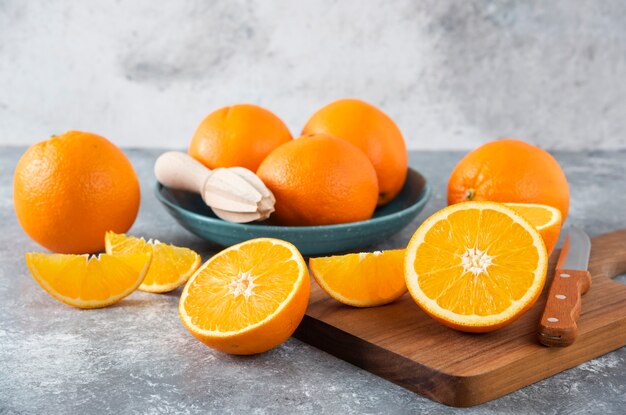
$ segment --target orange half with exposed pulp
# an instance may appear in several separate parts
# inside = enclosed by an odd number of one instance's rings
[[[465,202],[452,205],[437,212],[427,219],[417,230],[408,244],[405,257],[405,276],[408,289],[415,302],[429,315],[445,325],[462,331],[483,332],[494,330],[510,323],[521,315],[533,305],[539,296],[545,283],[547,264],[547,252],[540,234],[527,220],[510,208],[495,202]]]
[[[260,238],[247,241],[230,247],[218,253],[202,265],[188,281],[182,293],[179,304],[179,314],[184,325],[193,335],[208,346],[221,351],[233,354],[251,354],[264,352],[282,343],[293,333],[303,317],[308,303],[310,288],[309,274],[305,262],[298,250],[291,243],[271,238]]]

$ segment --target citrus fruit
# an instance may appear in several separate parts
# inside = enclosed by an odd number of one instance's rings
[[[531,307],[539,296],[545,283],[547,264],[547,255],[544,243],[538,231],[518,213],[502,204],[490,202],[467,202],[453,205],[436,212],[419,227],[411,239],[406,249],[405,264],[405,276],[408,289],[415,302],[429,315],[445,325],[462,331],[483,332],[494,330],[510,323]]]
[[[190,155],[211,169],[222,167],[244,167],[250,170],[255,171],[266,156],[274,149],[284,143],[292,140],[292,136],[284,123],[273,113],[259,106],[248,104],[239,104],[216,110],[207,116],[200,124],[195,132],[190,144],[188,151]]]
[[[273,193],[276,199],[275,210],[270,219],[279,224],[297,226],[310,225],[323,225],[362,221],[370,218],[375,210],[378,196],[378,187],[375,169],[363,152],[349,142],[327,135],[322,134],[296,139],[281,146],[268,155],[256,173]]]
[[[150,267],[138,290],[156,293],[162,293],[171,291],[184,284],[193,273],[199,267],[201,258],[197,253],[190,249],[166,244],[157,240],[140,238],[118,234],[111,232],[107,232],[105,238],[106,253],[112,255],[118,254],[149,253],[153,256]]]
[[[103,254],[97,256],[62,254],[26,253],[26,260],[29,270],[35,279],[43,289],[56,299],[69,305],[81,308],[98,308],[107,306],[119,301],[133,292],[141,283],[147,272],[150,265],[151,255],[147,253],[111,255]]]
[[[488,143],[467,154],[455,167],[450,177],[448,185],[448,204],[471,200],[476,201],[483,200],[501,202],[546,204],[559,209],[564,221],[567,216],[569,205],[569,187],[565,174],[556,160],[546,151],[530,144],[515,139],[504,139]]]
[[[361,100],[353,99],[342,99],[331,103],[320,109],[309,119],[302,131],[302,135],[321,134],[329,134],[346,140],[363,150],[374,166],[377,176],[379,188],[379,197],[378,204],[383,205],[391,201],[400,191],[406,179],[408,162],[408,157],[405,143],[402,134],[394,121],[378,108]]]
[[[367,307],[383,305],[393,302],[407,291],[404,276],[404,250],[388,250],[326,257],[310,258],[309,262],[311,273],[321,288],[333,298],[345,304],[358,307]]]
[[[553,207],[545,205],[535,204],[509,203],[505,203],[506,206],[514,210],[526,219],[532,225],[538,230],[544,241],[548,255],[551,254],[559,238],[562,223],[561,220],[561,214],[559,210]]]
[[[198,269],[187,283],[180,298],[179,311],[182,322],[193,335],[209,347],[231,354],[252,354],[264,352],[282,343],[293,333],[303,317],[308,303],[310,287],[309,274],[303,258],[293,244],[269,237],[250,240],[228,248],[213,256]]]
[[[13,198],[15,209],[20,225],[31,238],[44,247],[54,252],[78,254],[98,252],[104,248],[104,235],[106,231],[125,232],[132,226],[138,212],[140,200],[140,189],[137,176],[131,164],[122,151],[106,139],[94,134],[75,131],[70,131],[31,146],[20,158],[14,173]]]

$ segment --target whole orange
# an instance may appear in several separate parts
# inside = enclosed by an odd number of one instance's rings
[[[284,122],[271,112],[258,106],[249,104],[239,104],[217,110],[208,115],[199,125],[191,141],[188,152],[192,156],[211,169],[222,167],[243,167],[255,171],[267,155],[277,147],[293,139]]]
[[[295,226],[335,224],[365,220],[370,218],[375,210],[378,197],[378,187],[376,173],[370,161],[360,149],[348,142],[328,135],[321,134],[299,138],[282,145],[272,152],[263,162],[256,173],[273,193],[276,199],[275,210],[271,218],[276,223]]]
[[[552,206],[560,210],[564,222],[569,208],[569,186],[564,172],[554,157],[544,150],[525,142],[513,139],[504,139],[488,143],[467,154],[457,165],[451,174],[448,185],[448,204],[471,200],[522,203],[538,203]]]
[[[375,168],[378,180],[379,190],[379,197],[378,204],[383,205],[391,201],[400,191],[406,179],[408,162],[407,149],[402,135],[399,129],[392,119],[379,109],[372,105],[358,99],[341,99],[327,105],[316,112],[308,121],[302,131],[302,135],[317,134],[329,134],[349,141],[365,152]]]
[[[137,176],[131,164],[122,151],[108,140],[95,134],[76,131],[70,131],[33,145],[20,158],[14,173],[13,194],[14,206],[20,225],[31,238],[44,247],[55,252],[77,254],[99,252],[105,247],[105,231],[124,233],[130,228],[136,217],[140,202],[140,189]]]

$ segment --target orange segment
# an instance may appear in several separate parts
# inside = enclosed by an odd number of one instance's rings
[[[544,243],[538,231],[526,220],[513,210],[501,204],[490,202],[466,202],[450,206],[432,215],[417,229],[406,250],[404,266],[407,287],[414,300],[425,312],[445,325],[462,331],[479,332],[491,331],[510,323],[533,305],[540,294],[545,282],[547,263],[547,255]]]
[[[562,224],[562,216],[560,210],[547,205],[537,204],[515,203],[505,203],[505,205],[516,211],[535,227],[539,232],[543,239],[549,256],[552,252],[558,240]]]
[[[179,305],[179,311],[182,322],[193,335],[208,346],[224,352],[235,354],[252,354],[266,351],[285,341],[295,330],[304,315],[308,302],[310,287],[309,276],[305,262],[296,248],[288,242],[270,238],[260,238],[247,241],[223,250],[207,261],[190,279],[183,291]]]
[[[42,288],[59,301],[80,308],[98,308],[107,306],[119,301],[131,293],[139,286],[146,274],[152,257],[149,253],[110,255],[102,254],[98,256],[34,253],[26,253],[26,261],[32,275]]]
[[[401,296],[407,291],[405,282],[403,265],[404,257],[404,250],[389,250],[327,257],[311,258],[309,262],[312,275],[323,290],[336,300],[348,305],[359,307],[367,307],[383,305],[392,302]]]
[[[184,284],[200,265],[200,256],[191,249],[169,245],[153,239],[146,241],[142,238],[138,238],[112,232],[107,232],[105,238],[106,253],[110,254],[147,253],[152,254],[152,262],[147,274],[139,288],[139,290],[156,293],[162,293],[172,291]]]

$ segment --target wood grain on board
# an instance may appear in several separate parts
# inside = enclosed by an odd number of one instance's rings
[[[397,301],[387,306],[360,309],[342,305],[325,294],[313,280],[310,303],[307,312],[294,336],[355,365],[429,398],[453,406],[471,406],[491,400],[626,345],[626,286],[610,279],[626,271],[626,229],[593,238],[589,268],[593,281],[591,288],[582,298],[582,310],[578,324],[578,337],[572,346],[561,348],[542,346],[537,339],[537,326],[542,313],[559,251],[554,252],[551,258],[546,286],[542,295],[533,308],[510,325],[491,333],[475,334],[458,332],[441,325],[426,315],[407,294]]]

